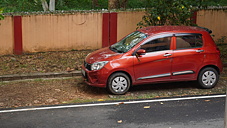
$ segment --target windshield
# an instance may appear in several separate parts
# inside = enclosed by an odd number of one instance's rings
[[[128,51],[141,41],[147,37],[148,36],[144,33],[137,31],[136,31],[132,33],[127,36],[118,42],[114,44],[111,46],[110,47],[111,50],[119,53],[124,53]]]

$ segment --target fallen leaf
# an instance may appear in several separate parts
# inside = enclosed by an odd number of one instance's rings
[[[113,95],[109,95],[109,98],[115,98],[117,97]]]
[[[67,67],[66,71],[69,72],[71,72],[71,68],[69,67]]]
[[[145,109],[149,109],[151,107],[149,106],[144,106]]]
[[[121,123],[124,121],[120,120],[116,122]]]
[[[205,100],[205,102],[209,102],[211,100]]]
[[[117,106],[125,103],[123,102],[121,102],[117,104],[115,105]]]
[[[60,92],[62,90],[58,89],[55,89],[55,91]]]
[[[36,104],[40,103],[40,101],[36,100],[32,101]]]
[[[0,107],[4,106],[4,103],[0,102]]]
[[[104,99],[99,99],[96,101],[104,101]]]
[[[61,102],[64,104],[69,103],[66,101]]]

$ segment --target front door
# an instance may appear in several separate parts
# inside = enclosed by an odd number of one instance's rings
[[[171,76],[171,68],[172,56],[173,52],[170,48],[171,44],[171,37],[163,37],[159,38],[149,41],[142,45],[140,49],[142,49],[146,50],[146,51],[145,55],[135,56],[134,59],[134,71],[135,75],[136,83],[140,84],[143,83],[161,81],[165,81],[170,80]]]

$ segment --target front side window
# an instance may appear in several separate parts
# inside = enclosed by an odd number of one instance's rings
[[[132,33],[127,36],[118,42],[114,44],[111,46],[110,47],[111,50],[119,53],[124,53],[128,51],[132,48],[137,44],[147,37],[147,36],[149,36],[144,33],[137,31],[136,31]]]
[[[152,52],[159,51],[168,50],[170,49],[171,37],[162,37],[164,38],[159,38],[148,42],[142,45],[141,44],[141,49],[147,50],[146,51],[147,53]]]
[[[202,36],[198,34],[194,34],[196,35],[191,35],[177,36],[176,39],[176,49],[182,49],[195,48],[199,48],[203,46],[203,43]]]

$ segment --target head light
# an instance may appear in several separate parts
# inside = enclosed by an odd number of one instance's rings
[[[99,70],[103,68],[108,62],[109,61],[100,61],[102,62],[97,62],[92,64],[91,66],[91,70]]]

